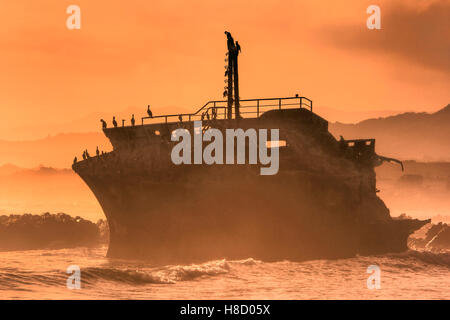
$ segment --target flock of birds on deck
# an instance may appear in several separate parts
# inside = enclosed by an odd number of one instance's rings
[[[151,110],[150,109],[150,105],[148,105],[147,109],[147,113],[150,118],[153,118],[153,114]],[[107,128],[107,123],[104,119],[100,119],[100,121],[102,124],[102,128],[105,129]],[[115,129],[116,128],[119,126],[114,115],[112,123]],[[135,118],[133,113],[130,121],[132,126],[135,126]],[[125,126],[125,119],[122,119],[122,126]]]
[[[88,160],[86,159],[92,158],[91,157],[87,149],[85,151],[84,149],[82,156],[83,160]],[[149,104],[147,108],[147,113],[149,118],[153,118],[153,114],[150,108]],[[96,150],[96,156],[104,155],[105,153],[104,151],[100,151],[97,145]],[[103,119],[99,119],[102,124],[102,128],[105,129],[107,128],[107,122]],[[119,126],[114,115],[112,123],[114,128],[116,128]],[[135,126],[135,119],[134,114],[132,114],[131,123],[132,126]],[[73,164],[77,164],[78,160],[76,156],[73,161]],[[183,123],[183,119],[181,115],[179,115],[179,121]],[[122,127],[126,126],[125,125],[125,119],[122,119]],[[209,120],[209,116],[208,114],[208,118]]]

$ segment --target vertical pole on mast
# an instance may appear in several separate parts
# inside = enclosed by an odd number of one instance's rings
[[[238,73],[238,56],[240,48],[239,47],[238,43],[236,41],[236,45],[234,48],[233,61],[234,81],[234,92],[235,112],[235,119],[239,119],[240,117],[239,89],[239,85],[238,80],[239,82]]]
[[[226,31],[225,32],[227,38],[228,60],[228,70],[227,68],[228,84],[227,89],[226,91],[228,99],[227,108],[227,119],[230,120],[232,119],[232,115],[233,95],[233,64],[234,60],[233,56],[234,48],[234,40],[230,33]]]
[[[233,66],[231,50],[229,50],[228,53],[228,87],[227,92],[228,96],[227,109],[227,119],[231,120],[232,119],[232,115],[233,95]]]
[[[229,32],[225,31],[227,37],[228,59],[228,66],[226,75],[228,76],[228,83],[226,93],[228,98],[227,109],[227,119],[231,120],[233,111],[232,105],[234,100],[235,108],[235,119],[239,119],[240,117],[239,87],[238,66],[238,56],[241,49],[238,42],[235,43],[233,38]],[[234,86],[234,99],[233,98],[233,84]]]

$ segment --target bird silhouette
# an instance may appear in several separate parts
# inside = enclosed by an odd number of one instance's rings
[[[116,120],[114,115],[113,119],[112,123],[113,121],[113,125],[116,129],[117,127],[117,121]]]
[[[150,109],[150,105],[148,105],[148,107],[147,112],[149,117],[152,118],[153,118],[153,115],[151,110]]]

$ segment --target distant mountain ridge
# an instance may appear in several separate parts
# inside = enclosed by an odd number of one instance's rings
[[[60,123],[51,123],[47,124],[39,123],[35,125],[18,127],[16,128],[0,128],[0,139],[11,136],[11,132],[14,132],[14,139],[2,139],[5,140],[12,140],[16,141],[41,139],[50,136],[57,135],[63,133],[79,133],[96,132],[101,130],[101,126],[100,119],[104,119],[107,122],[108,126],[112,126],[112,119],[114,115],[119,125],[122,125],[122,120],[125,120],[125,125],[130,125],[130,120],[133,113],[135,115],[136,123],[139,124],[141,120],[141,117],[147,116],[147,107],[129,107],[119,112],[94,112],[82,117],[64,121]],[[185,109],[177,107],[171,107],[167,108],[151,108],[154,116],[163,114],[182,113],[187,113]],[[193,112],[197,110],[191,110],[188,112]]]
[[[10,141],[0,140],[0,165],[11,163],[20,167],[31,168],[41,165],[49,166],[59,168],[66,168],[70,167],[75,156],[80,159],[84,150],[88,148],[90,155],[95,155],[96,146],[101,150],[108,151],[112,149],[108,139],[104,135],[100,129],[99,132],[83,133],[76,133],[60,134],[37,140],[19,141]]]
[[[319,106],[312,111],[319,113],[318,115],[326,119],[330,122],[337,122],[349,124],[356,123],[369,119],[375,118],[386,117],[396,115],[400,113],[404,113],[404,111],[387,110],[379,110],[381,109],[373,110],[363,110],[365,109],[350,110],[340,109],[323,106]]]
[[[5,176],[14,174],[23,170],[23,168],[22,168],[10,163],[6,163],[8,164],[0,165],[0,176]]]
[[[419,113],[409,112],[383,118],[376,118],[365,120],[355,124],[330,123],[330,131],[337,139],[341,134],[345,139],[364,138],[376,138],[376,149],[379,154],[406,159],[410,159],[426,161],[450,161],[450,104],[438,111],[433,113]]]
[[[38,167],[32,168],[25,168],[21,167],[8,163],[9,164],[0,165],[0,177],[10,176],[33,175],[38,175],[45,176],[43,175],[69,174],[73,174],[72,169],[67,168],[59,169],[60,168],[47,167],[42,165]]]

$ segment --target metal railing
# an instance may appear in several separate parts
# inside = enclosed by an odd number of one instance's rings
[[[254,99],[246,99],[240,100],[240,116],[243,118],[259,118],[262,113],[272,110],[303,108],[309,109],[312,113],[313,101],[305,97],[299,97],[274,98]],[[209,101],[194,113],[173,114],[149,117],[142,117],[141,120],[143,126],[145,120],[151,120],[151,123],[171,123],[200,120],[223,119],[227,119],[227,101]],[[233,118],[235,118],[235,111],[233,106]]]

